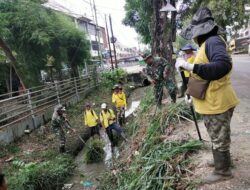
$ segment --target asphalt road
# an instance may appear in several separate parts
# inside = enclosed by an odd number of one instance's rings
[[[233,66],[232,79],[232,83],[236,91],[238,96],[241,100],[250,102],[250,56],[246,55],[234,55],[233,57],[232,55],[233,61]]]

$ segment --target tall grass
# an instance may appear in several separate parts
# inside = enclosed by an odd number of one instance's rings
[[[25,163],[21,161],[15,161],[12,166],[13,170],[17,170],[19,171],[11,175],[7,173],[9,189],[12,190],[51,190],[60,189],[63,185],[65,178],[71,174],[74,168],[73,159],[70,155],[59,155],[53,157],[53,159],[42,162],[35,162]]]
[[[168,141],[166,136],[164,140],[162,136],[166,135],[166,131],[168,128],[173,126],[184,118],[189,119],[191,118],[191,114],[190,110],[183,102],[175,104],[167,105],[154,116],[152,116],[151,109],[154,103],[154,99],[152,91],[149,91],[142,101],[140,107],[140,111],[137,117],[131,125],[134,129],[133,138],[137,138],[137,133],[142,127],[146,127],[146,133],[141,138],[142,143],[137,151],[137,155],[134,155],[131,163],[122,162],[118,163],[118,170],[113,174],[109,174],[102,179],[103,183],[100,187],[100,189],[135,190],[150,190],[173,189],[191,189],[192,182],[187,179],[186,176],[189,171],[191,160],[189,156],[190,155],[202,147],[202,143],[195,140]]]

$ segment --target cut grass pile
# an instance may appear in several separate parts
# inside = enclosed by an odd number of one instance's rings
[[[102,140],[95,138],[93,140],[93,138],[88,141],[88,146],[86,146],[86,151],[84,155],[84,162],[87,163],[95,163],[102,162],[104,160],[105,156],[105,152],[103,148],[104,148],[104,142]]]

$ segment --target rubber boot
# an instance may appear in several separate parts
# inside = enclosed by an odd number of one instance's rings
[[[214,159],[210,160],[207,161],[207,165],[208,167],[215,167],[215,162],[214,162]],[[232,159],[230,160],[230,167],[233,167],[233,162]],[[214,152],[212,148],[212,151],[214,155]],[[213,157],[215,156],[213,155]],[[231,158],[231,157],[230,158]]]
[[[233,177],[231,170],[231,165],[230,160],[231,162],[230,156],[230,152],[228,151],[222,152],[215,150],[213,150],[213,154],[214,158],[215,168],[213,172],[214,173],[212,173],[204,178],[203,178],[202,182],[205,184],[210,184],[230,179]]]
[[[208,160],[206,164],[207,164],[208,167],[214,167],[215,166],[214,161],[215,160]]]
[[[61,147],[60,145],[59,152],[61,153],[65,153],[66,152],[65,147],[63,144]]]

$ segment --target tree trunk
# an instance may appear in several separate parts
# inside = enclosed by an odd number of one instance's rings
[[[152,43],[151,41],[152,53],[154,55],[160,55],[161,53],[160,45],[161,43],[161,37],[163,32],[162,29],[161,24],[160,13],[159,11],[161,7],[161,0],[153,0],[153,15],[151,19],[151,27]]]
[[[16,59],[12,53],[11,49],[8,46],[1,37],[0,40],[0,46],[3,50],[5,54],[10,61],[10,68],[11,66],[14,70],[19,79],[21,84],[24,90],[25,88],[25,86],[20,74],[19,72],[18,74],[18,71],[15,65],[17,64],[17,63]]]
[[[171,20],[168,16],[168,12],[163,12],[162,14],[159,10],[161,9],[162,5],[166,5],[164,0],[154,0],[153,3],[153,7],[152,28],[152,51],[153,55],[157,55],[166,59],[172,66],[172,73],[170,74],[174,75],[169,77],[174,78],[175,78],[174,73],[175,58],[174,61],[172,57],[173,53],[173,43],[176,39],[176,12],[170,12],[171,16]],[[175,0],[171,0],[170,2],[175,8]]]

